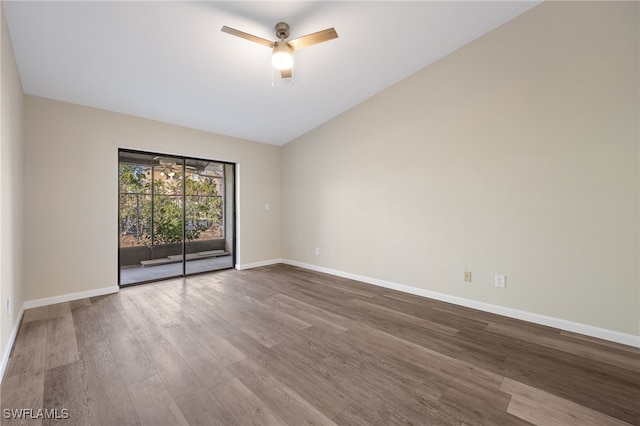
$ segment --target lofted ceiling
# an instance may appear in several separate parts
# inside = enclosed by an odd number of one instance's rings
[[[283,145],[537,5],[540,1],[373,1],[204,2],[130,1],[119,2],[101,1],[7,1],[3,3],[24,93],[89,106],[264,143]],[[289,22],[293,38],[334,26],[339,38],[295,52],[294,78],[283,80],[270,64],[271,49],[219,31],[223,25],[275,41],[274,25],[281,21]]]

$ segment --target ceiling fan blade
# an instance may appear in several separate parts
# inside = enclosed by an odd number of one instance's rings
[[[310,46],[334,39],[338,38],[338,34],[333,27],[328,29],[327,29],[303,36],[292,40],[288,40],[287,43],[295,50]]]
[[[221,27],[221,31],[235,36],[240,37],[245,39],[265,46],[273,49],[274,43],[272,41],[247,33],[225,26]]]
[[[283,78],[291,78],[292,76],[292,70],[290,69],[282,69],[284,70],[280,70],[282,79]]]

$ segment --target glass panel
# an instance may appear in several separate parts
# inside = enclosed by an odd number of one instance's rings
[[[233,266],[230,248],[225,238],[225,216],[224,212],[225,204],[225,181],[224,164],[187,159],[185,165],[186,174],[185,189],[185,213],[186,259],[186,270],[187,274],[228,268]]]
[[[119,222],[120,284],[125,285],[183,275],[182,236],[183,222],[182,209],[182,160],[178,159],[121,151],[119,163]]]

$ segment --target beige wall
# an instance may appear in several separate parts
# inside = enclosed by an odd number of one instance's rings
[[[380,280],[637,336],[640,332],[639,221],[639,15],[637,2],[555,2],[543,4],[284,147],[282,160],[283,259]],[[493,281],[496,273],[507,275],[507,290],[495,289]],[[473,273],[473,283],[462,282],[465,269]],[[319,257],[314,254],[314,246],[321,249]]]
[[[226,161],[238,163],[237,175],[239,186],[238,211],[239,217],[238,264],[243,265],[280,258],[280,147],[231,138],[76,105],[25,95],[26,188],[25,201],[25,280],[26,284],[25,299],[32,300],[117,286],[117,148],[126,148]],[[265,211],[264,204],[269,202],[271,209]]]
[[[23,94],[2,5],[0,3],[1,62],[0,105],[0,275],[0,356],[8,356],[8,342],[18,318],[23,301],[23,236],[22,232],[24,151],[23,144]],[[11,300],[10,312],[7,312],[7,299]],[[0,362],[0,366],[4,367],[4,362]]]

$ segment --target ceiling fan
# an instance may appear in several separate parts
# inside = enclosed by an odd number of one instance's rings
[[[154,167],[159,171],[162,176],[167,176],[171,179],[176,173],[180,173],[182,170],[182,165],[177,165],[175,161],[166,158],[160,157],[155,157],[154,160],[158,162],[158,165]],[[197,169],[192,166],[185,165],[185,169],[193,171]]]
[[[221,27],[222,32],[237,36],[262,45],[272,48],[272,64],[276,69],[280,70],[282,78],[288,78],[292,77],[293,55],[293,51],[297,50],[337,38],[338,34],[333,27],[290,40],[286,40],[289,36],[290,32],[290,28],[288,24],[283,21],[275,25],[275,32],[279,41],[272,41],[247,33],[225,26]]]

